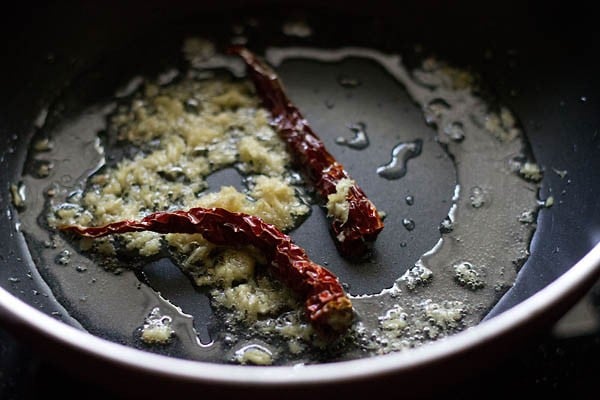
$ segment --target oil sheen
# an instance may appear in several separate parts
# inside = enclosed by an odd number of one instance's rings
[[[329,241],[324,214],[299,176],[287,162],[284,170],[267,161],[245,163],[244,154],[262,144],[267,154],[276,158],[278,146],[270,130],[260,127],[248,138],[241,127],[228,127],[226,140],[198,143],[184,152],[207,159],[206,167],[192,157],[183,169],[177,161],[160,170],[160,176],[174,188],[169,198],[154,199],[126,217],[138,217],[157,209],[176,209],[189,199],[217,197],[227,185],[255,202],[269,195],[255,191],[267,179],[279,179],[293,189],[289,225],[282,225],[315,261],[333,270],[346,285],[356,312],[356,322],[346,335],[331,344],[318,339],[305,320],[299,304],[257,265],[252,277],[255,285],[244,289],[234,277],[230,283],[245,300],[254,295],[258,303],[264,293],[278,299],[278,307],[249,319],[240,318],[236,306],[227,307],[236,297],[214,281],[217,266],[190,267],[200,252],[173,236],[166,241],[180,253],[151,252],[150,244],[164,239],[153,235],[143,239],[148,255],[119,253],[118,262],[107,264],[99,245],[91,253],[85,244],[57,234],[47,216],[54,210],[78,206],[106,171],[152,154],[159,146],[156,137],[137,136],[125,145],[116,141],[119,131],[114,115],[133,115],[149,89],[165,94],[188,80],[198,85],[199,91],[180,98],[180,105],[158,100],[156,107],[176,107],[182,118],[194,119],[206,111],[203,88],[223,78],[246,89],[249,101],[238,108],[260,109],[258,99],[253,99],[238,62],[216,52],[209,41],[197,38],[181,46],[188,64],[183,70],[170,70],[155,79],[136,76],[123,88],[115,88],[115,97],[66,120],[47,125],[30,153],[30,167],[14,190],[20,210],[21,229],[26,236],[36,265],[60,302],[91,333],[138,348],[182,358],[222,363],[291,365],[351,359],[406,350],[426,344],[476,325],[513,283],[519,266],[526,260],[536,218],[522,219],[523,214],[534,215],[540,206],[536,196],[540,178],[522,175],[523,166],[536,164],[526,152],[526,137],[510,110],[479,97],[472,76],[439,60],[427,59],[415,70],[406,69],[400,56],[363,48],[320,49],[292,47],[268,48],[263,56],[280,74],[290,94],[323,141],[359,181],[369,198],[385,213],[385,227],[369,261],[358,263],[341,259]],[[365,71],[374,71],[417,108],[420,120],[410,125],[385,121],[403,115],[379,112],[382,99],[368,91],[372,82]],[[305,71],[321,71],[322,84],[332,87],[326,95],[302,84]],[[437,171],[447,177],[443,183],[429,188],[428,171]],[[211,248],[219,254],[218,260],[238,260],[240,256]],[[426,235],[420,247],[411,246],[413,235]],[[208,159],[218,146],[225,158]],[[202,180],[187,181],[192,171],[197,171]],[[434,220],[431,224],[419,212],[419,206]],[[346,123],[333,126],[331,122],[352,116]],[[165,147],[165,159],[177,143]],[[427,213],[430,203],[438,210]],[[354,65],[359,73],[347,72]],[[231,154],[232,145],[241,151]]]

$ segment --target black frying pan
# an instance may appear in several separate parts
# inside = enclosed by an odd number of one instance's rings
[[[3,289],[0,310],[6,327],[38,345],[43,354],[56,355],[66,364],[75,360],[85,375],[100,370],[103,376],[114,377],[115,370],[133,377],[140,385],[114,380],[116,387],[142,391],[142,383],[160,381],[163,389],[239,390],[248,388],[264,392],[274,385],[286,385],[300,392],[317,384],[321,390],[362,389],[388,382],[406,382],[433,374],[441,376],[448,367],[460,377],[457,367],[468,363],[489,363],[498,350],[544,328],[561,316],[598,277],[598,251],[573,268],[599,242],[600,210],[597,200],[600,190],[600,139],[598,63],[594,58],[593,24],[586,20],[585,9],[570,13],[547,5],[543,8],[533,4],[503,6],[492,10],[460,3],[393,6],[385,3],[353,6],[342,4],[286,6],[268,2],[195,5],[184,3],[177,7],[135,2],[122,5],[49,5],[29,10],[20,9],[5,13],[3,93],[0,109],[0,126],[3,142],[1,160],[2,238],[0,281]],[[174,371],[159,372],[152,365],[153,359],[98,341],[61,329],[62,325],[80,326],[37,273],[25,241],[17,229],[19,214],[10,201],[9,184],[20,181],[39,111],[61,102],[63,109],[46,119],[57,123],[111,93],[133,75],[157,73],[169,67],[178,48],[172,48],[173,39],[197,32],[224,36],[224,21],[242,20],[249,15],[261,20],[263,29],[256,29],[250,42],[260,45],[288,45],[278,29],[281,20],[296,15],[305,16],[319,34],[302,43],[317,47],[360,46],[402,53],[407,63],[416,63],[421,54],[414,50],[419,48],[479,73],[494,91],[487,94],[515,111],[529,139],[533,156],[545,169],[568,170],[568,180],[552,173],[544,174],[539,198],[556,197],[556,205],[541,211],[528,262],[521,267],[516,283],[484,317],[491,323],[457,338],[451,351],[440,346],[405,358],[375,360],[366,367],[358,364],[344,372],[316,368],[302,376],[250,376],[213,368],[214,375],[187,365],[173,365]],[[413,261],[432,245],[422,230],[414,229],[403,255]],[[445,211],[424,202],[415,204],[413,211],[425,215],[422,225],[434,229]],[[447,185],[448,177],[428,173],[404,184],[415,191],[425,179],[432,187]],[[563,275],[565,279],[544,292],[526,309],[512,309]],[[164,276],[156,276],[153,282],[163,292],[182,293],[182,286],[164,284]],[[357,278],[352,283],[370,291],[377,281]],[[39,317],[16,298],[62,323]],[[314,77],[299,75],[309,85]],[[101,349],[105,356],[95,353],[93,348]],[[348,378],[361,385],[350,385]]]

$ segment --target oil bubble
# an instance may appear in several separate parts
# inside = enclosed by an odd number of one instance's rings
[[[422,144],[421,138],[416,140],[407,142],[402,142],[396,145],[392,150],[391,158],[390,162],[377,168],[377,174],[386,179],[391,180],[399,179],[407,173],[407,163],[409,159],[416,157],[421,154]]]
[[[354,133],[354,137],[350,139],[343,137],[339,137],[335,140],[337,144],[346,146],[354,149],[361,150],[367,148],[369,145],[369,140],[366,131],[366,124],[362,122],[358,122],[347,127]]]
[[[411,219],[405,218],[402,221],[402,225],[405,226],[403,227],[409,231],[410,231],[414,230],[415,226],[415,222]]]

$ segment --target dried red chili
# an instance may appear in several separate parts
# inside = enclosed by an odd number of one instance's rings
[[[305,310],[309,319],[317,331],[328,337],[333,337],[345,332],[352,323],[353,317],[352,304],[336,276],[328,270],[310,260],[304,250],[293,242],[291,238],[272,225],[257,217],[241,213],[235,213],[219,208],[193,208],[188,211],[160,212],[151,214],[140,220],[125,220],[98,227],[85,227],[70,225],[59,227],[63,231],[71,232],[87,237],[97,237],[128,232],[149,231],[161,233],[200,233],[208,241],[216,245],[237,246],[253,246],[265,254],[269,261],[272,274],[305,300]]]
[[[272,114],[272,122],[279,134],[286,143],[296,162],[314,186],[322,202],[327,202],[328,195],[336,193],[336,185],[343,179],[351,179],[347,171],[329,152],[297,108],[288,98],[281,82],[275,72],[246,48],[239,46],[234,46],[229,49],[229,53],[241,56],[247,65],[248,73],[254,84],[258,94],[262,99],[263,104]],[[353,184],[349,189],[346,199],[349,208],[348,217],[345,221],[335,218],[331,219],[331,229],[340,253],[347,257],[361,257],[368,253],[370,243],[374,241],[384,226],[383,222],[375,206],[353,180]]]

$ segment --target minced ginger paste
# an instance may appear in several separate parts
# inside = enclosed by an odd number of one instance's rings
[[[285,231],[290,231],[311,208],[302,200],[303,192],[298,177],[289,169],[290,159],[284,144],[269,124],[269,113],[261,108],[248,83],[214,79],[203,81],[186,79],[167,86],[148,84],[134,96],[129,106],[121,106],[110,119],[110,128],[121,144],[138,148],[133,158],[125,158],[91,176],[85,191],[52,210],[49,219],[51,225],[75,224],[95,226],[126,219],[139,219],[153,212],[202,207],[216,207],[257,216]],[[151,257],[167,250],[196,284],[211,291],[213,304],[230,310],[241,319],[252,321],[264,315],[277,315],[285,310],[299,308],[293,295],[273,278],[256,270],[255,265],[266,261],[252,249],[221,248],[205,241],[200,234],[159,234],[151,232],[140,232],[93,240],[81,239],[80,248],[107,256],[116,256],[121,252],[136,253],[143,257]],[[246,190],[241,191],[231,186],[209,188],[206,179],[212,173],[227,167],[237,168]],[[306,332],[290,331],[291,336],[306,335]],[[311,330],[309,325],[303,325],[303,329]]]

